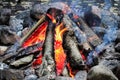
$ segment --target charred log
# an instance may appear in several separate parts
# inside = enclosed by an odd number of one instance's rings
[[[54,25],[51,21],[51,23],[49,22],[47,30],[46,38],[44,43],[43,50],[43,57],[42,61],[43,61],[40,67],[39,72],[39,76],[40,76],[44,75],[49,74],[50,76],[51,72],[52,74],[55,68],[55,64],[53,58],[53,52],[54,54],[53,49],[53,38],[54,40],[53,36],[54,38],[53,31],[55,27],[55,23]]]
[[[65,43],[64,47],[67,51],[67,56],[68,54],[67,58],[68,56],[68,60],[70,64],[70,66],[74,69],[83,69],[84,67],[83,68],[84,64],[84,63],[81,55],[79,51],[76,39],[74,36],[73,32],[67,32],[65,36],[64,35],[65,38],[64,43]]]
[[[82,47],[86,50],[90,50],[89,49],[91,50],[92,49],[86,38],[86,36],[84,32],[80,29],[79,30],[78,26],[76,26],[74,22],[68,17],[70,16],[65,15],[64,20],[65,27],[66,25],[70,31],[71,30],[74,31],[75,37],[76,35],[77,40],[81,46],[82,45],[84,46]]]
[[[74,20],[76,24],[85,32],[88,40],[90,44],[94,47],[95,47],[100,44],[102,43],[102,41],[93,31],[84,21],[82,18],[79,17],[75,20],[77,21]],[[72,18],[73,20],[73,15]]]

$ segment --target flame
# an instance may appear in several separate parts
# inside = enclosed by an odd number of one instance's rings
[[[45,39],[45,36],[48,22],[45,22],[39,26],[31,35],[22,45],[22,47],[25,47],[23,48],[30,46],[34,44],[36,44],[40,42],[43,43]],[[39,50],[42,50],[42,45],[40,49],[39,47]]]
[[[41,64],[42,62],[42,55],[41,53],[33,63],[32,66],[34,67]]]
[[[67,65],[69,72],[70,77],[74,78],[74,74],[72,72],[72,68],[70,67],[70,63],[67,63]]]
[[[65,28],[61,30],[61,28],[63,25],[63,23],[62,23],[56,27],[55,32],[56,33],[55,36],[54,48],[55,50],[54,49],[55,53],[55,57],[56,67],[57,75],[60,75],[62,73],[64,66],[64,65],[66,58],[66,53],[65,55],[64,50],[62,46],[62,41],[63,43],[62,39],[63,33],[68,29],[66,28]]]
[[[51,19],[53,23],[56,23],[56,19],[52,16],[49,14],[46,15]]]

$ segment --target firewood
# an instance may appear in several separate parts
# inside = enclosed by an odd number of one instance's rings
[[[73,32],[71,31],[69,31],[69,33],[68,31],[64,37],[65,37],[64,44],[65,42],[64,47],[67,51],[68,58],[69,60],[68,61],[70,62],[70,66],[75,69],[82,69],[84,64],[82,57],[78,48],[78,46],[76,42],[77,42],[75,37],[74,36]]]
[[[75,23],[78,25],[80,26],[78,27],[82,26],[82,28],[85,33],[90,44],[94,47],[95,47],[100,44],[102,43],[102,41],[93,31],[84,21],[82,18],[78,17],[77,20],[78,22]],[[78,24],[79,21],[80,24]]]
[[[90,45],[87,40],[82,41],[84,40],[83,39],[85,35],[85,34],[79,27],[78,29],[78,25],[77,27],[74,22],[68,17],[70,16],[65,15],[64,19],[64,23],[66,27],[68,27],[69,30],[74,31],[76,37],[79,43],[83,45],[84,49],[88,50],[89,49],[93,50],[92,49]],[[79,36],[80,35],[82,36]]]
[[[56,25],[51,22],[49,22],[47,30],[46,38],[43,46],[43,55],[42,62],[41,66],[39,70],[39,75],[42,75],[40,76],[45,75],[51,75],[49,74],[54,73],[52,72],[56,70],[54,70],[55,68],[55,63],[53,57],[53,52],[54,54],[53,49],[53,44],[54,34],[53,36],[54,32],[53,31],[55,27],[55,26]]]
[[[27,56],[19,59],[9,64],[14,67],[19,67],[26,64],[30,63],[33,59],[33,55],[34,57],[33,53],[32,55]]]
[[[45,15],[43,15],[41,19],[34,25],[36,26],[32,26],[34,27],[27,33],[29,34],[27,34],[18,42],[17,42],[9,48],[7,50],[5,53],[6,55],[3,56],[3,59],[0,60],[3,61],[9,58],[14,56],[19,53],[18,51],[20,47],[21,47],[23,43],[32,33],[33,32],[40,26],[37,25],[39,25],[45,21]]]
[[[35,31],[37,27],[38,29],[39,26],[37,25],[39,25],[45,21],[45,16],[44,14],[41,18],[32,28],[20,41],[21,42],[19,42],[21,46],[22,44],[31,34],[31,33]]]

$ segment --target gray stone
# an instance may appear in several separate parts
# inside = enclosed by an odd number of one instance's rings
[[[115,47],[116,52],[119,52],[120,54],[120,43],[118,43]]]
[[[75,76],[75,80],[87,80],[87,72],[85,71],[81,71],[77,72],[77,74]]]
[[[69,77],[58,76],[54,79],[57,80],[75,80],[73,78]]]
[[[88,73],[87,79],[90,80],[118,80],[118,78],[114,75],[110,69],[102,65],[99,65],[92,67]]]
[[[6,45],[10,44],[14,44],[14,42],[16,42],[19,37],[18,37],[14,31],[9,28],[11,27],[8,27],[0,26],[0,44],[5,44]]]
[[[45,6],[40,4],[35,4],[32,8],[30,12],[30,16],[34,19],[35,19],[39,20],[42,14],[43,15],[45,12]]]
[[[24,75],[22,70],[18,70],[10,69],[3,69],[5,70],[0,70],[0,76],[1,74],[0,79],[3,80],[23,80],[24,79]]]
[[[0,25],[9,25],[9,22],[11,13],[11,9],[4,8],[0,10]]]

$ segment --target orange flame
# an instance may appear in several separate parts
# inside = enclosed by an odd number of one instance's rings
[[[67,63],[67,65],[69,72],[70,77],[74,78],[74,74],[73,74],[71,66],[70,68],[70,63]]]
[[[66,28],[65,28],[61,30],[61,26],[63,26],[63,23],[62,23],[56,27],[55,32],[56,33],[55,36],[54,49],[55,49],[54,52],[55,50],[55,55],[56,67],[57,75],[60,75],[62,73],[64,66],[64,65],[66,58],[66,53],[65,55],[64,50],[62,46],[62,41],[63,43],[62,39],[63,33],[68,29]]]
[[[22,47],[25,47],[23,48],[30,46],[34,44],[36,44],[40,42],[44,42],[45,38],[46,29],[47,29],[48,22],[45,22],[39,26],[31,35],[22,45]],[[42,45],[40,49],[39,47],[39,50],[42,50]]]

